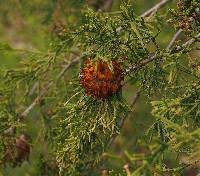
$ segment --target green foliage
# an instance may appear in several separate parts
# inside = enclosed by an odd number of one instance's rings
[[[41,154],[39,157],[39,158],[36,163],[36,175],[41,176],[45,175],[52,176],[50,175],[55,176],[58,172],[58,168],[54,160],[53,160],[49,158],[47,159],[46,157]]]
[[[174,99],[165,99],[162,101],[158,101],[152,102],[153,108],[152,114],[156,117],[157,121],[154,125],[154,127],[157,131],[159,136],[165,141],[168,142],[175,151],[178,152],[189,154],[191,158],[195,156],[196,159],[197,157],[197,161],[200,159],[198,154],[199,148],[199,128],[200,122],[199,105],[200,107],[199,100],[200,91],[199,83],[192,85],[192,87],[187,87],[186,92],[179,97]],[[192,161],[196,163],[196,160]]]
[[[145,23],[143,19],[137,16],[132,9],[131,6],[126,5],[122,5],[121,8],[122,12],[121,15],[113,17],[105,14],[96,13],[90,10],[85,14],[84,23],[83,27],[82,25],[79,30],[75,32],[75,35],[79,35],[78,40],[84,51],[87,51],[89,56],[94,56],[98,58],[100,57],[105,58],[109,60],[114,59],[121,59],[128,56],[127,62],[132,64],[140,61],[146,57],[149,53],[148,47],[152,41],[153,44],[155,40],[155,35],[152,30],[153,26],[147,22]]]
[[[14,103],[12,99],[13,97],[13,96],[12,92],[8,89],[1,89],[0,100],[0,122],[1,120],[0,127],[0,164],[2,164],[2,163],[5,158],[5,154],[8,147],[10,147],[10,142],[11,144],[13,140],[13,136],[7,137],[7,133],[13,133],[15,129],[21,130],[20,129],[22,128],[22,124],[20,123],[18,119],[18,115],[13,106],[14,106],[15,101]]]
[[[100,158],[103,151],[105,151],[107,144],[113,135],[119,134],[120,119],[123,113],[129,110],[128,109],[127,105],[121,97],[112,97],[108,100],[103,101],[95,99],[92,97],[85,95],[84,90],[80,88],[73,96],[71,101],[69,100],[65,103],[64,107],[61,107],[62,111],[62,116],[60,115],[54,117],[54,120],[59,122],[55,130],[54,144],[56,152],[56,159],[62,172],[63,170],[70,175],[77,175],[87,173],[86,170],[90,173]]]
[[[41,50],[30,47],[23,49],[14,44],[0,44],[0,55],[16,58],[16,65],[12,68],[1,67],[0,80],[0,164],[4,165],[5,152],[14,145],[18,135],[28,131],[34,139],[32,153],[36,155],[29,167],[28,175],[99,175],[101,169],[103,175],[118,176],[163,175],[167,174],[176,175],[184,174],[185,170],[190,167],[198,168],[200,159],[200,97],[199,66],[198,59],[191,54],[199,48],[191,45],[199,40],[199,14],[198,10],[199,6],[196,0],[190,1],[180,1],[179,6],[184,3],[183,11],[176,12],[172,10],[171,14],[174,21],[190,20],[192,14],[194,19],[184,28],[187,35],[188,42],[178,41],[171,48],[165,49],[160,45],[159,37],[163,30],[162,24],[167,17],[157,14],[147,18],[136,15],[132,5],[122,2],[120,7],[120,11],[107,13],[100,11],[96,12],[88,7],[82,15],[79,11],[86,3],[82,1],[73,2],[55,1],[35,1],[31,2],[21,1],[13,1],[16,6],[17,20],[22,18],[29,19],[30,26],[26,30],[32,31],[31,26],[38,20],[38,26],[46,26],[46,30],[50,31],[51,36],[39,44],[44,45]],[[123,75],[125,79],[119,92],[105,99],[99,99],[87,94],[81,83],[81,72],[86,59],[91,59],[94,63],[102,60],[109,64],[109,69],[113,71],[112,61],[118,61],[122,66],[124,71]],[[125,119],[132,111],[132,107],[140,97],[140,92],[144,93],[140,104],[144,120],[139,120],[145,128],[138,126],[133,135],[131,131],[128,141],[135,140],[133,145],[130,141],[131,149],[118,156],[109,154],[109,148],[120,144],[113,142],[115,137],[121,133],[121,129]],[[2,28],[9,24],[13,25],[12,14],[6,13]],[[139,88],[139,92],[133,99],[133,103],[129,106],[133,90],[132,86]],[[103,1],[90,1],[89,5],[93,4],[93,9],[98,9]],[[29,12],[17,12],[17,6],[28,8]],[[42,15],[36,18],[30,17],[30,13],[36,11]],[[0,6],[1,13],[8,10],[8,6]],[[147,103],[152,108],[151,115],[145,108]],[[114,158],[115,162],[109,163],[108,157]],[[66,17],[65,12],[71,9],[69,17]],[[152,117],[150,125],[145,119]],[[136,139],[138,129],[142,134]],[[129,118],[135,124],[139,121]],[[105,166],[102,162],[103,160],[109,167]],[[195,34],[197,39],[191,39]],[[5,174],[8,170],[2,169]],[[35,128],[34,132],[30,131]]]

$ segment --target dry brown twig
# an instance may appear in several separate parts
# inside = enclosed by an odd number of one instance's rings
[[[175,34],[169,44],[166,49],[169,50],[171,49],[176,41],[180,36],[182,33],[182,29],[179,29]]]
[[[168,3],[172,1],[173,0],[161,0],[161,1],[148,10],[144,12],[141,16],[142,17],[147,17],[151,16],[157,12],[157,11]]]

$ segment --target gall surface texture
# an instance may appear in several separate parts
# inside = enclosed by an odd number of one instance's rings
[[[122,85],[122,81],[124,80],[124,72],[121,63],[116,61],[112,61],[113,70],[110,69],[108,63],[105,61],[100,60],[95,63],[88,59],[85,63],[83,68],[82,69],[80,79],[81,77],[81,83],[87,94],[92,96],[98,99],[107,99],[114,94],[116,94],[120,89]]]

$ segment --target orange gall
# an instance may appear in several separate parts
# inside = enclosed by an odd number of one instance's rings
[[[120,89],[122,85],[122,81],[124,80],[124,71],[121,63],[117,61],[112,61],[113,70],[110,69],[108,63],[105,61],[101,60],[97,61],[97,63],[92,62],[92,60],[88,59],[85,63],[81,71],[81,77],[80,75],[81,83],[82,86],[85,90],[87,95],[90,95],[98,99],[107,99],[111,96],[117,93]]]

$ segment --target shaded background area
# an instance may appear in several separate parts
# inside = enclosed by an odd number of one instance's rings
[[[81,24],[81,13],[89,6],[95,10],[98,10],[102,5],[104,1],[102,0],[43,0],[33,0],[29,1],[25,0],[0,0],[0,49],[2,44],[9,44],[13,47],[20,50],[25,49],[33,51],[47,51],[55,32],[55,26],[63,25],[68,26]],[[154,120],[150,113],[151,111],[150,105],[146,102],[142,96],[134,108],[134,113],[129,115],[124,125],[121,134],[116,139],[108,152],[112,157],[105,161],[105,162],[100,169],[109,169],[122,170],[123,166],[126,162],[119,158],[125,156],[124,155],[124,151],[128,151],[129,153],[138,151],[143,149],[139,145],[139,140],[145,136],[145,133]],[[34,140],[33,148],[29,162],[24,162],[21,167],[13,168],[8,167],[2,172],[7,176],[19,176],[24,175],[29,176],[37,175],[37,160],[39,159],[41,151],[45,152],[48,147],[40,141],[38,134],[43,127],[41,122],[40,113],[32,112],[30,116],[26,121],[29,134]],[[12,68],[18,65],[20,61],[20,57],[17,53],[9,52],[4,52],[0,50],[0,68]],[[162,31],[158,39],[161,47],[166,47],[176,30],[165,23],[162,27]],[[157,0],[132,0],[132,2],[135,13],[139,15],[159,1]],[[130,102],[131,102],[136,92],[136,85],[130,85],[125,87],[123,93],[125,98]],[[113,6],[112,4],[111,12],[119,11],[121,0],[113,0]],[[175,2],[159,11],[163,15],[167,13],[167,8],[175,7]],[[169,162],[177,162],[170,160],[170,153],[169,156]],[[187,173],[185,174],[189,176],[191,174]],[[117,155],[119,159],[115,159]]]

